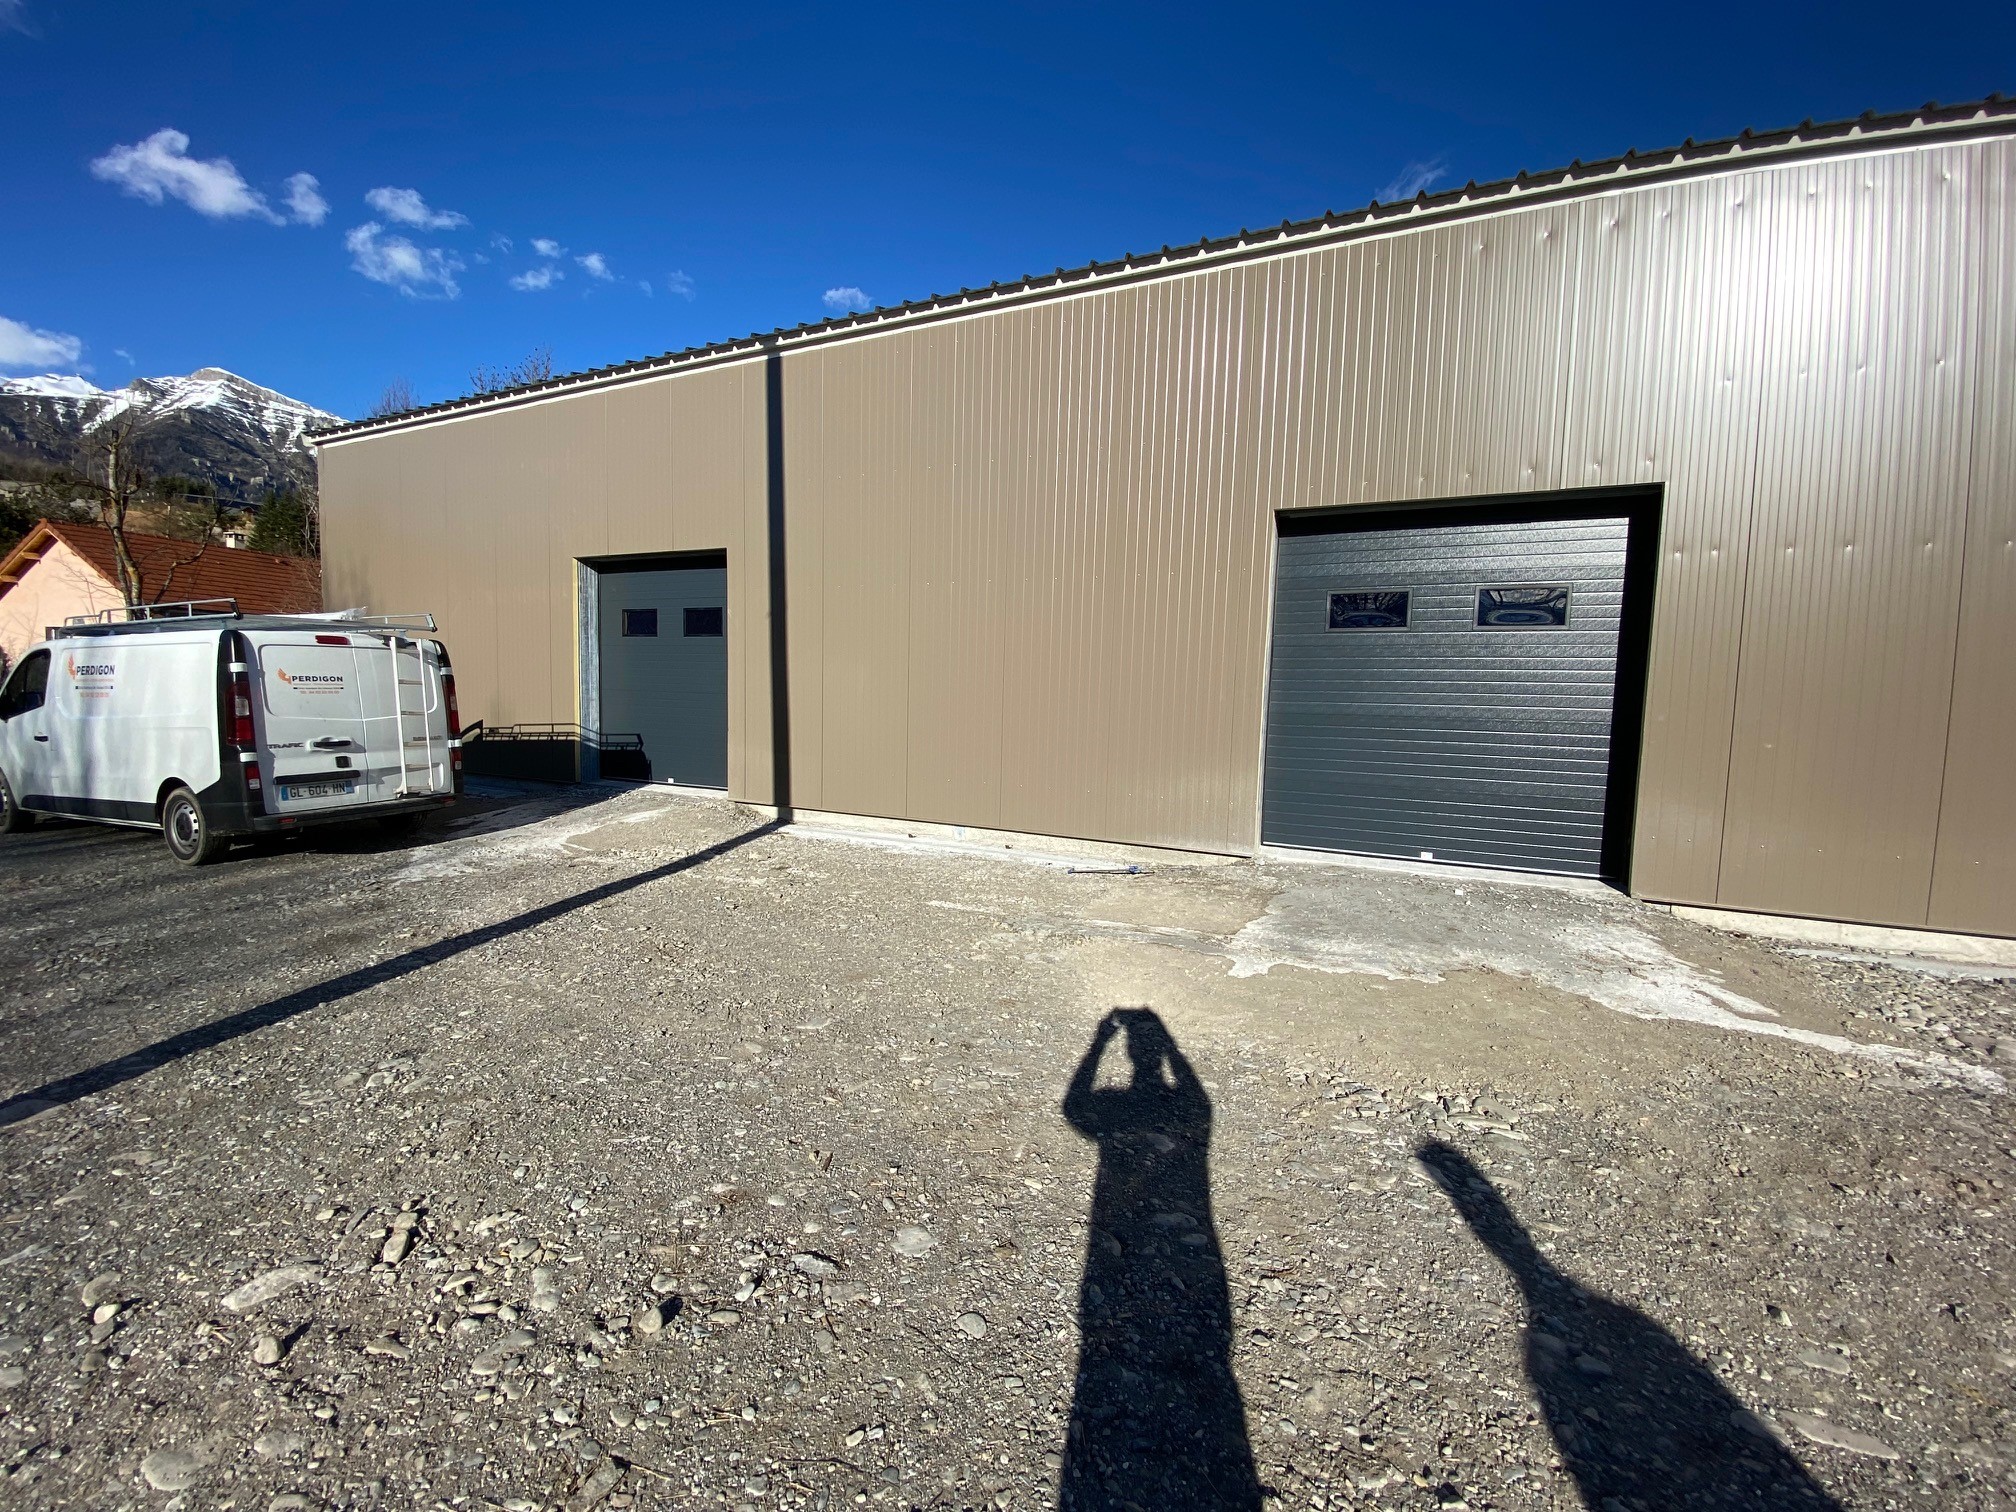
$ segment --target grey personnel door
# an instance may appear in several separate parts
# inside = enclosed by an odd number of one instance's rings
[[[708,787],[727,787],[727,711],[726,568],[718,564],[633,570],[598,567],[598,637],[600,669],[600,731],[604,736],[636,735],[641,737],[652,780]]]
[[[1619,517],[1359,529],[1285,521],[1279,545],[1266,740],[1262,835],[1271,844],[1594,876],[1601,871],[1629,520]]]

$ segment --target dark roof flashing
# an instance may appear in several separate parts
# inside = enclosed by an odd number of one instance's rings
[[[1522,169],[1509,179],[1457,188],[1384,205],[1375,199],[1364,208],[1223,236],[1143,255],[1098,262],[922,299],[735,338],[307,432],[305,438],[316,444],[417,425],[480,410],[508,407],[561,392],[653,377],[696,364],[744,359],[766,350],[800,346],[987,307],[1043,299],[1087,282],[1158,276],[1177,267],[1262,254],[1292,240],[1318,244],[1425,217],[1446,219],[1520,203],[1597,192],[1620,180],[1646,182],[1714,170],[1736,159],[1768,160],[1846,150],[1863,143],[2016,131],[2016,101],[1997,93],[1978,101],[1943,106],[1933,101],[1915,111],[1881,115],[1869,110],[1858,117],[1761,133],[1747,127],[1735,137],[1699,142],[1690,137],[1677,147],[1588,162],[1535,174]]]

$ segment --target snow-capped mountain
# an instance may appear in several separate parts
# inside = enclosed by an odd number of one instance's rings
[[[87,434],[113,417],[137,406],[148,412],[143,444],[148,465],[153,472],[182,474],[211,482],[225,499],[256,503],[267,490],[291,487],[312,493],[316,483],[313,457],[301,439],[305,430],[338,422],[338,417],[219,368],[206,367],[182,377],[139,378],[122,388],[105,390],[78,376],[53,374],[0,380],[0,454],[43,464],[74,464]]]

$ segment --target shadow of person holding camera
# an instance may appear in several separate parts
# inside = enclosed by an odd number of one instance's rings
[[[1116,1009],[1103,1018],[1063,1097],[1062,1113],[1077,1132],[1098,1143],[1099,1153],[1079,1307],[1080,1358],[1060,1480],[1059,1512],[1118,1512],[1122,1509],[1258,1509],[1262,1493],[1248,1440],[1243,1400],[1231,1366],[1232,1323],[1228,1285],[1212,1210],[1208,1163],[1213,1109],[1202,1085],[1160,1018],[1147,1008]],[[1117,1037],[1123,1040],[1130,1078],[1125,1086],[1095,1087],[1100,1062]]]

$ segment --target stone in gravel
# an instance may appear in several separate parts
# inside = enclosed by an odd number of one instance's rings
[[[252,1357],[255,1363],[262,1366],[271,1366],[279,1364],[283,1355],[282,1346],[278,1338],[272,1335],[264,1335],[257,1340],[252,1351]]]
[[[117,1318],[122,1310],[118,1302],[108,1302],[100,1305],[92,1312],[92,1320],[95,1325],[104,1325]]]
[[[530,1305],[535,1310],[543,1312],[556,1311],[560,1305],[560,1295],[555,1274],[551,1269],[539,1268],[532,1271]]]
[[[27,1339],[17,1336],[0,1337],[0,1359],[9,1359],[29,1353],[32,1346]]]
[[[1843,1377],[1849,1375],[1849,1365],[1844,1357],[1831,1351],[1815,1350],[1802,1350],[1795,1355],[1798,1362],[1810,1368]]]
[[[584,1481],[569,1505],[569,1512],[587,1512],[612,1491],[622,1478],[625,1469],[612,1458],[604,1456]]]
[[[928,1231],[920,1226],[908,1225],[895,1230],[891,1245],[897,1255],[909,1258],[921,1258],[937,1247],[940,1242]]]
[[[403,1227],[395,1226],[384,1242],[381,1252],[381,1258],[384,1263],[395,1265],[401,1262],[410,1249],[412,1241],[411,1225]]]
[[[645,1335],[655,1334],[661,1331],[666,1318],[659,1305],[654,1304],[641,1309],[632,1319],[632,1327],[634,1331]]]
[[[364,1350],[365,1355],[405,1360],[411,1358],[411,1349],[390,1336],[384,1336],[365,1343]]]
[[[987,1322],[981,1314],[970,1311],[959,1316],[955,1321],[955,1327],[966,1336],[976,1339],[983,1337],[987,1331]]]
[[[207,1455],[191,1450],[156,1450],[147,1455],[141,1463],[141,1474],[150,1486],[157,1490],[170,1492],[185,1490],[195,1482],[211,1461]]]
[[[794,1269],[807,1276],[817,1280],[826,1280],[838,1275],[840,1267],[832,1258],[816,1252],[800,1252],[792,1257],[791,1263]]]
[[[475,1357],[470,1364],[471,1373],[480,1376],[491,1376],[500,1372],[508,1360],[532,1347],[536,1337],[528,1330],[515,1330]]]
[[[869,1294],[869,1288],[865,1283],[857,1281],[833,1281],[825,1284],[823,1290],[825,1301],[831,1306],[843,1306],[866,1299]]]
[[[299,1493],[282,1493],[272,1498],[268,1503],[267,1512],[311,1512],[312,1504],[306,1496]]]
[[[271,1429],[256,1437],[252,1445],[255,1453],[262,1457],[271,1459],[284,1458],[304,1448],[304,1439],[294,1431],[283,1429]]]
[[[654,1275],[650,1284],[653,1291],[661,1295],[669,1294],[677,1290],[679,1282],[677,1277],[668,1272],[661,1272]]]
[[[237,1288],[223,1298],[221,1304],[225,1309],[242,1315],[278,1298],[318,1281],[322,1274],[321,1267],[313,1265],[288,1265],[271,1270]]]
[[[1892,1462],[1900,1457],[1897,1450],[1877,1439],[1819,1416],[1797,1413],[1785,1413],[1786,1420],[1804,1436],[1813,1442]]]
[[[82,1288],[81,1298],[86,1308],[93,1308],[116,1295],[121,1279],[120,1272],[110,1271],[95,1277]]]
[[[740,1324],[741,1316],[737,1310],[723,1308],[714,1310],[708,1314],[707,1321],[720,1326],[734,1326]]]
[[[13,1389],[24,1385],[28,1379],[28,1371],[24,1366],[17,1364],[10,1364],[0,1368],[0,1389]]]

